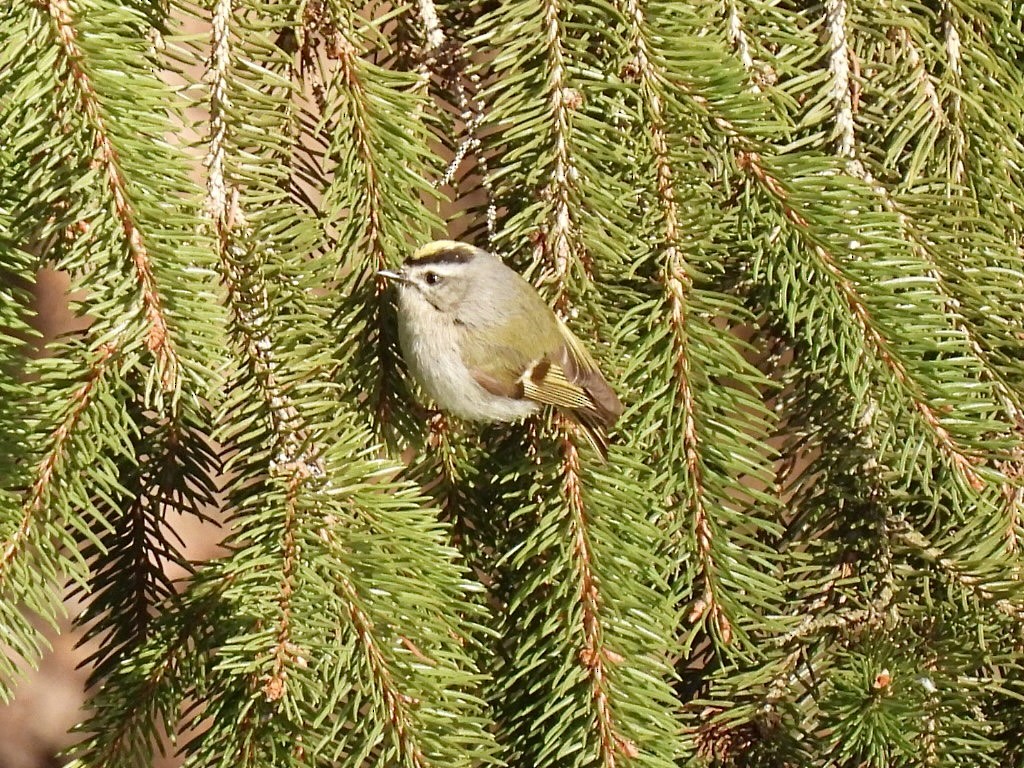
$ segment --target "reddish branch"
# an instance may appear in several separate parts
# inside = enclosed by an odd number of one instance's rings
[[[94,129],[94,143],[105,172],[116,215],[123,231],[139,285],[146,320],[148,325],[147,346],[154,354],[160,367],[164,390],[174,389],[177,379],[178,361],[170,337],[168,325],[153,273],[152,261],[141,232],[136,223],[136,213],[129,199],[126,180],[120,168],[118,154],[113,144],[96,92],[88,75],[82,66],[83,54],[79,45],[68,0],[47,0],[46,7],[51,16],[67,62],[68,69],[77,88],[82,110]]]
[[[859,326],[878,357],[890,370],[901,385],[907,390],[915,408],[931,430],[940,449],[975,491],[984,488],[985,482],[974,468],[974,462],[956,442],[943,425],[936,413],[917,389],[903,362],[894,354],[891,344],[875,326],[867,307],[856,288],[840,269],[833,255],[816,243],[811,243],[814,252],[841,292]],[[758,154],[754,152],[742,151],[738,155],[738,165],[750,173],[780,204],[787,219],[794,224],[801,235],[806,235],[809,229],[809,223],[803,215],[790,205],[788,193],[781,183],[765,169]]]
[[[960,309],[960,302],[955,298],[953,289],[930,250],[928,238],[915,230],[908,216],[901,211],[885,186],[875,181],[870,173],[859,160],[853,160],[849,165],[849,171],[872,187],[881,200],[885,209],[896,216],[905,235],[909,238],[912,251],[926,265],[937,292],[942,297],[944,309],[952,326],[960,333],[974,356],[981,365],[981,376],[992,383],[994,394],[999,400],[1009,420],[1018,434],[1024,427],[1024,411],[1020,404],[1020,399],[996,368],[991,365],[985,349],[975,330],[969,323]],[[1011,475],[1019,471],[1012,462],[1006,462],[1002,469],[1007,478],[1001,485],[1011,516],[1020,500],[1020,487]],[[1019,461],[1019,450],[1013,453]]]
[[[715,564],[712,549],[712,533],[704,498],[704,481],[695,416],[696,410],[694,395],[690,380],[689,340],[686,315],[688,296],[692,285],[680,249],[680,217],[665,125],[664,108],[659,91],[657,75],[650,62],[647,42],[643,31],[645,22],[643,10],[637,0],[627,0],[626,9],[633,26],[632,43],[636,53],[628,71],[639,80],[641,93],[646,103],[651,144],[655,163],[655,181],[663,218],[665,262],[662,278],[670,310],[673,336],[675,378],[683,415],[683,447],[689,481],[690,503],[693,511],[696,545],[702,568],[703,592],[691,612],[690,621],[698,621],[706,614],[717,624],[723,641],[729,643],[732,632],[731,625],[715,596],[713,578]]]
[[[22,520],[16,530],[6,542],[0,560],[0,583],[5,576],[12,561],[26,542],[33,518],[44,508],[53,476],[67,449],[67,444],[92,400],[93,394],[116,348],[108,343],[100,348],[98,358],[93,362],[85,380],[72,396],[70,409],[64,419],[51,435],[50,448],[38,465],[33,483],[29,489],[23,508]]]
[[[579,574],[579,595],[583,613],[583,630],[584,644],[579,656],[581,662],[588,671],[595,714],[601,762],[607,768],[616,768],[619,753],[634,758],[639,754],[636,744],[616,732],[609,698],[606,665],[608,661],[621,658],[618,654],[604,647],[600,615],[600,598],[594,572],[586,509],[583,500],[578,449],[570,436],[568,425],[563,423],[562,436],[562,457],[563,493],[569,507],[570,536]]]

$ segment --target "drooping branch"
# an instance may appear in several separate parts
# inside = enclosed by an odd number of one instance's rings
[[[384,235],[382,227],[383,201],[376,160],[372,146],[365,104],[367,95],[358,70],[358,50],[340,29],[337,38],[336,52],[338,60],[340,81],[351,93],[352,140],[365,175],[365,185],[363,190],[366,221],[366,233],[374,272],[389,266],[383,239]],[[387,289],[387,279],[375,274],[376,294],[381,294]]]
[[[360,647],[372,676],[375,690],[380,694],[389,727],[393,731],[401,756],[414,768],[427,768],[431,763],[426,757],[415,736],[416,731],[412,718],[412,706],[415,700],[402,690],[375,636],[373,622],[362,606],[355,586],[346,575],[338,574],[338,587],[347,605],[351,623],[360,643]],[[420,657],[424,658],[422,652],[414,651]]]
[[[962,55],[960,34],[957,25],[957,12],[951,0],[943,0],[941,7],[942,26],[945,37],[946,64],[952,78],[954,87],[950,96],[949,124],[953,140],[953,144],[950,169],[952,183],[962,184],[966,174],[965,158],[967,149],[967,138],[963,125],[963,101],[960,91],[962,76]]]
[[[298,521],[297,498],[306,479],[293,470],[287,480],[283,519],[281,525],[281,562],[277,601],[279,617],[271,672],[262,682],[262,691],[268,701],[277,701],[285,695],[287,682],[287,668],[297,657],[296,645],[292,641],[292,598],[299,555],[296,538]]]
[[[735,0],[727,0],[727,22],[729,38],[736,50],[744,69],[750,73],[754,73],[755,68],[749,40],[743,24],[738,5]],[[755,79],[752,86],[755,91],[761,90]]]
[[[227,92],[231,59],[230,22],[233,10],[232,0],[216,0],[212,16],[211,54],[207,70],[207,80],[210,91],[210,128],[209,149],[204,163],[207,169],[207,208],[214,221],[221,250],[225,250],[228,246],[235,219],[229,207],[229,199],[237,203],[237,191],[228,192],[225,169],[226,143],[228,136],[228,110],[231,104]]]
[[[51,435],[47,450],[36,467],[33,481],[26,494],[22,509],[21,521],[13,533],[6,541],[0,554],[0,586],[4,583],[10,571],[11,563],[26,544],[33,521],[45,508],[53,477],[61,463],[66,457],[70,442],[93,401],[96,390],[115,357],[116,347],[110,343],[100,347],[98,355],[91,364],[84,380],[71,397],[70,406],[64,418]]]
[[[832,80],[830,95],[833,102],[835,118],[835,129],[838,136],[836,151],[840,157],[851,157],[854,153],[855,135],[854,112],[855,103],[854,94],[855,83],[851,75],[851,61],[854,55],[851,44],[847,37],[847,20],[848,10],[846,0],[827,0],[825,6],[826,24],[829,36],[829,70]]]
[[[930,541],[906,520],[900,520],[894,527],[893,536],[911,549],[924,560],[935,565],[952,581],[985,601],[994,603],[997,609],[1007,616],[1020,620],[1024,618],[1024,603],[1019,599],[998,598],[993,592],[982,576],[972,573],[966,564],[949,555]],[[998,581],[1008,578],[1019,579],[1021,574],[1017,572],[1008,574],[1002,572],[998,574]]]
[[[980,491],[986,484],[974,466],[977,460],[961,447],[941,422],[940,418],[908,371],[906,365],[896,352],[891,341],[880,331],[858,289],[841,270],[834,256],[812,238],[808,220],[789,203],[789,195],[783,184],[766,170],[758,153],[740,150],[737,157],[739,166],[748,171],[761,187],[765,189],[782,209],[786,220],[790,222],[832,280],[833,284],[845,301],[855,321],[878,359],[889,369],[932,434],[937,446],[972,488]]]
[[[299,476],[320,476],[324,471],[319,459],[303,448],[308,442],[308,434],[298,426],[299,415],[291,399],[278,381],[272,332],[271,303],[265,282],[259,270],[248,263],[247,245],[254,235],[241,204],[241,191],[227,181],[227,162],[232,140],[229,123],[232,49],[230,24],[234,0],[217,0],[213,14],[211,50],[207,79],[210,89],[210,139],[205,164],[208,168],[207,185],[207,209],[212,218],[217,237],[222,277],[228,293],[228,306],[235,320],[235,332],[244,347],[249,368],[253,373],[269,412],[273,434],[282,442],[281,449],[286,459],[280,464],[296,469]]]
[[[153,272],[153,265],[128,188],[128,182],[121,169],[118,156],[103,109],[83,62],[84,58],[68,0],[45,0],[45,6],[51,16],[72,81],[76,86],[78,101],[93,130],[96,149],[103,168],[116,215],[122,229],[138,283],[148,329],[146,345],[154,354],[159,366],[164,390],[171,391],[176,387],[179,365],[179,360],[172,341],[166,315]]]
[[[933,119],[941,122],[945,120],[945,115],[936,89],[922,59],[920,49],[904,27],[897,27],[895,34],[895,39],[904,51],[915,80],[924,96]]]
[[[567,504],[569,515],[569,532],[575,564],[573,572],[578,575],[578,594],[582,611],[583,646],[579,653],[579,660],[587,671],[594,708],[601,764],[607,768],[615,768],[620,754],[634,758],[640,753],[637,745],[617,732],[614,713],[608,691],[607,664],[609,660],[618,657],[615,651],[605,646],[601,615],[601,599],[594,570],[592,548],[587,509],[584,501],[579,450],[571,438],[567,423],[560,417],[561,433],[561,457],[562,495]]]
[[[577,240],[573,234],[571,191],[576,173],[571,158],[571,114],[582,105],[582,95],[568,85],[558,0],[544,0],[542,4],[547,60],[547,98],[553,143],[553,164],[551,181],[543,193],[544,198],[552,200],[554,207],[553,216],[543,237],[538,239],[538,246],[543,262],[552,269],[559,292],[554,301],[557,310],[567,312],[570,300],[563,287],[576,254]]]
[[[140,667],[124,667],[114,673],[92,701],[93,715],[79,729],[91,735],[71,750],[73,755],[87,765],[119,765],[126,754],[137,754],[145,748],[150,759],[156,746],[168,737],[159,730],[158,722],[173,722],[179,713],[175,709],[183,692],[192,681],[179,679],[182,668],[188,666],[194,655],[205,653],[198,634],[218,625],[209,616],[217,606],[219,594],[213,593],[193,604],[181,614],[168,614],[175,619],[163,623],[162,629],[151,637],[148,648],[156,652]],[[131,703],[127,708],[120,696],[126,696]],[[228,586],[229,578],[221,586]]]
[[[668,305],[673,339],[674,382],[683,417],[682,444],[688,478],[689,504],[693,517],[697,552],[701,563],[702,592],[691,611],[690,622],[699,621],[706,613],[717,626],[724,643],[731,640],[732,628],[716,594],[712,531],[705,501],[704,470],[696,421],[696,405],[691,379],[689,330],[687,326],[688,296],[692,288],[692,280],[687,270],[681,246],[681,219],[673,170],[669,154],[669,142],[661,89],[665,79],[651,60],[644,11],[639,0],[626,0],[625,11],[631,26],[631,45],[634,51],[633,67],[647,114],[646,124],[654,160],[654,182],[661,215],[663,266],[660,276]]]

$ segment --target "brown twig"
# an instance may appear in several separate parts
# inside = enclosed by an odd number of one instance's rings
[[[84,57],[78,41],[72,13],[68,0],[45,0],[46,7],[53,21],[56,33],[63,48],[68,70],[76,86],[81,107],[93,129],[95,146],[106,175],[107,185],[113,201],[115,213],[120,223],[133,264],[148,327],[147,346],[154,354],[160,369],[162,383],[165,390],[173,390],[177,382],[179,362],[171,340],[168,324],[153,272],[152,260],[143,236],[136,222],[137,217],[128,192],[128,183],[121,170],[117,151],[113,144],[96,92],[89,77],[82,64]]]
[[[561,434],[563,496],[568,505],[569,513],[570,537],[579,577],[579,597],[582,609],[583,625],[583,646],[579,654],[580,661],[588,673],[594,706],[601,764],[607,768],[615,768],[620,754],[635,758],[640,753],[635,743],[617,733],[608,693],[606,663],[612,658],[620,658],[605,647],[600,615],[600,596],[594,572],[586,507],[583,500],[580,458],[578,449],[571,437],[571,427],[560,414],[558,418]]]
[[[687,325],[687,303],[692,284],[681,250],[680,215],[670,157],[663,103],[659,91],[657,74],[650,60],[643,9],[638,0],[627,0],[625,10],[632,27],[631,43],[636,52],[629,68],[639,83],[648,114],[647,124],[655,163],[655,183],[662,214],[664,241],[664,266],[661,277],[670,311],[673,336],[675,381],[683,416],[683,443],[697,551],[701,564],[703,591],[690,612],[690,621],[698,621],[706,615],[716,624],[725,643],[731,642],[732,627],[718,600],[712,575],[715,571],[712,532],[705,502],[703,468],[700,458],[700,440],[697,432],[695,399],[690,379],[690,355]]]
[[[297,524],[297,498],[303,483],[308,479],[295,471],[288,480],[285,501],[285,513],[282,529],[282,559],[280,585],[278,597],[279,621],[272,670],[263,683],[262,689],[268,701],[277,701],[286,694],[288,672],[287,667],[302,657],[298,648],[291,640],[292,596],[294,589],[294,573],[299,554],[295,533]]]

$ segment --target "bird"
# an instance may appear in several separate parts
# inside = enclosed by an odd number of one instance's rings
[[[382,270],[377,273],[397,285],[398,336],[402,353],[413,379],[445,411],[466,420],[482,422],[509,422],[523,419],[548,406],[558,409],[580,426],[587,440],[605,460],[609,446],[607,432],[623,414],[623,404],[584,345],[563,323],[530,283],[490,252],[460,241],[436,240],[417,248],[398,271]]]

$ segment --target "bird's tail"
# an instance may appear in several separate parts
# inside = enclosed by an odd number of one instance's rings
[[[608,424],[598,411],[588,408],[584,409],[575,409],[564,412],[577,425],[589,444],[593,447],[600,457],[602,462],[607,461],[609,447],[610,443],[607,431]]]

